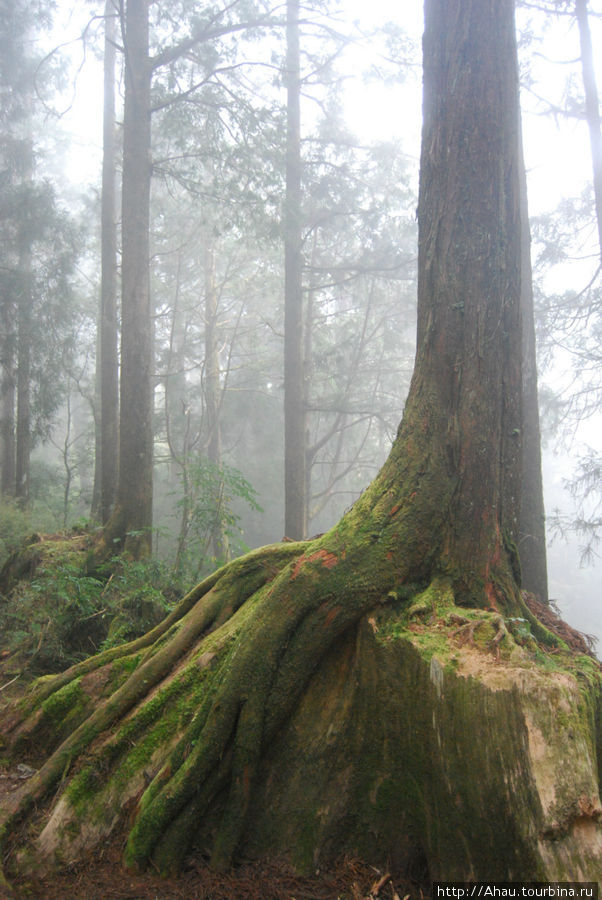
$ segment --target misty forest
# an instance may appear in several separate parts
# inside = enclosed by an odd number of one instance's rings
[[[348,0],[85,0],[1,0],[0,16],[0,897],[148,897],[388,900],[431,896],[431,882],[600,882],[602,870],[602,670],[597,656],[602,617],[596,578],[602,507],[602,139],[599,95],[602,5],[598,0],[428,0],[404,3]]]

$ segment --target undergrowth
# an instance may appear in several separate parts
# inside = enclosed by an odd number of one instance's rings
[[[166,566],[156,560],[134,561],[119,557],[110,561],[102,571],[87,575],[83,555],[80,562],[74,555],[65,554],[39,566],[31,579],[18,582],[7,596],[0,597],[0,651],[10,669],[27,669],[34,675],[59,671],[98,651],[130,640],[146,632],[163,619],[177,598],[171,574]]]

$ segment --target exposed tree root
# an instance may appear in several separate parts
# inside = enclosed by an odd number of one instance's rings
[[[26,741],[43,736],[52,741],[52,715],[44,707],[44,703],[64,688],[92,672],[144,651],[132,675],[93,710],[83,709],[83,720],[55,750],[36,774],[23,789],[13,810],[2,818],[0,839],[10,832],[11,828],[63,778],[73,762],[103,732],[108,730],[154,689],[182,660],[197,641],[226,623],[242,605],[272,579],[289,559],[298,556],[304,545],[284,544],[264,548],[230,564],[212,575],[186,596],[172,613],[158,626],[140,639],[97,655],[58,675],[42,679],[35,685],[31,695],[7,724],[8,738],[14,744],[23,745]]]
[[[34,821],[57,784],[61,789],[57,801],[37,824],[38,836],[31,844],[36,869],[45,861],[67,862],[119,827],[126,812],[131,821],[123,859],[133,871],[150,865],[165,873],[178,869],[199,831],[211,837],[213,867],[227,870],[242,843],[265,756],[290,721],[316,671],[337,645],[350,639],[367,612],[384,627],[391,607],[436,612],[439,606],[458,618],[454,600],[481,608],[475,615],[494,628],[493,645],[498,648],[508,636],[502,616],[528,614],[513,578],[511,554],[505,552],[496,528],[491,529],[471,563],[480,577],[453,563],[445,530],[449,500],[425,485],[425,479],[436,479],[440,458],[431,458],[427,475],[419,458],[403,451],[396,448],[376,481],[332,531],[314,541],[271,545],[228,564],[190,592],[164,622],[140,639],[98,655],[59,675],[42,680],[9,723],[7,738],[15,746],[42,744],[51,753],[37,773],[24,785],[0,821],[0,839],[5,847],[28,817]],[[440,691],[440,672],[435,665],[433,678]],[[26,868],[26,854],[21,853],[16,866]]]

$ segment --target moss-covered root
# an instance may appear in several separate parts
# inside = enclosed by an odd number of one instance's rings
[[[144,795],[137,818],[127,843],[125,857],[129,866],[144,867],[152,857],[162,834],[169,828],[185,842],[186,809],[200,789],[208,803],[214,797],[207,785],[229,783],[228,800],[218,828],[212,864],[222,868],[229,866],[244,829],[255,772],[263,749],[294,708],[314,670],[332,643],[383,597],[361,583],[354,590],[350,575],[358,566],[352,556],[340,557],[319,547],[314,553],[301,557],[278,578],[258,599],[253,615],[245,624],[244,639],[239,640],[220,676],[211,704],[201,713],[206,722],[189,755],[175,773],[169,765],[155,780]],[[340,603],[341,583],[347,584],[346,603]]]
[[[187,596],[169,624],[159,630],[158,637],[148,649],[137,667],[121,686],[95,708],[82,704],[83,721],[75,727],[39,770],[28,782],[14,808],[0,817],[0,841],[25,814],[60,780],[73,762],[99,735],[121,719],[151,692],[203,637],[229,620],[238,609],[263,586],[275,577],[285,563],[299,554],[304,545],[283,544],[269,547],[238,560],[223,569],[218,577],[213,577]],[[13,738],[22,740],[27,732],[41,734],[45,725],[57,727],[53,714],[52,696],[44,684],[36,699],[45,698],[34,713],[13,730]],[[70,682],[55,678],[51,684],[57,697],[68,691],[70,685],[79,685],[83,668],[73,667]],[[132,650],[139,649],[139,642],[133,642],[123,650],[131,656]],[[111,665],[115,660],[112,655],[104,658],[101,664]]]
[[[28,713],[53,693],[72,681],[118,659],[125,658],[153,646],[172,626],[178,622],[207,594],[220,582],[220,594],[223,598],[229,595],[228,603],[224,602],[224,608],[220,620],[231,613],[265,581],[270,580],[291,559],[301,554],[307,542],[289,542],[265,546],[227,564],[214,572],[193,588],[159,624],[145,634],[134,640],[96,654],[56,675],[44,676],[38,680],[22,703],[22,709]]]

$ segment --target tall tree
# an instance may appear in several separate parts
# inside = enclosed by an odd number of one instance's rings
[[[31,221],[26,218],[18,230],[17,253],[18,257],[17,322],[18,335],[17,342],[16,428],[15,451],[15,495],[19,504],[25,508],[29,502],[31,439],[31,383],[33,307],[32,248],[34,234]],[[23,179],[25,195],[33,197],[32,183],[33,177],[33,149],[31,137],[27,136],[22,144],[22,150],[25,160]]]
[[[22,183],[31,180],[32,156],[30,139],[27,133],[27,119],[31,115],[32,67],[28,46],[31,29],[26,3],[17,3],[10,7],[5,5],[0,11],[0,168],[2,173],[3,193],[0,214],[3,247],[1,313],[1,389],[2,481],[2,493],[6,496],[16,496],[16,461],[15,410],[17,388],[18,318],[24,314],[25,302],[19,302],[26,288],[20,275],[28,253],[18,218],[14,199]],[[23,376],[21,377],[22,411],[24,396]]]
[[[596,879],[602,862],[592,706],[600,700],[599,670],[581,656],[564,657],[562,676],[537,663],[544,644],[521,650],[518,643],[527,618],[538,637],[560,646],[525,608],[519,590],[515,548],[520,474],[520,230],[517,73],[512,0],[426,0],[424,45],[424,118],[419,207],[419,317],[415,373],[396,441],[380,474],[336,527],[318,540],[271,545],[227,565],[192,591],[160,626],[135,643],[103,653],[40,685],[32,702],[38,709],[23,722],[24,704],[3,724],[14,740],[55,749],[3,818],[0,835],[5,842],[16,826],[62,780],[63,790],[35,839],[27,829],[28,859],[72,858],[128,817],[127,864],[176,870],[192,845],[213,847],[212,864],[228,867],[236,853],[285,853],[305,867],[346,851],[428,867],[431,878],[514,880],[528,874],[551,881],[569,871],[581,879]],[[64,773],[77,756],[82,760],[73,776]],[[70,715],[57,728],[57,707]],[[562,702],[563,717],[548,714]]]
[[[285,533],[290,539],[298,540],[306,537],[307,523],[306,475],[306,399],[303,356],[302,222],[301,217],[301,100],[299,0],[287,0],[287,46],[285,68],[285,78],[287,94],[286,189],[284,204],[285,295],[284,314],[284,410],[285,432]]]
[[[34,4],[21,0],[0,8],[0,166],[2,185],[0,200],[1,257],[0,262],[0,322],[2,449],[2,492],[28,505],[30,457],[35,440],[46,431],[50,420],[60,402],[64,379],[62,355],[73,333],[72,293],[69,278],[74,265],[75,235],[70,219],[60,208],[51,185],[36,173],[34,74],[37,65],[34,21],[41,26],[46,23],[47,9],[35,7],[42,15],[33,17]]]
[[[151,547],[153,464],[152,385],[153,357],[151,304],[149,280],[149,234],[151,163],[150,154],[150,92],[152,71],[149,56],[149,0],[128,0],[125,9],[125,84],[123,142],[122,221],[122,302],[120,406],[119,475],[115,517],[119,524],[117,535],[123,539],[125,548],[137,555],[149,554]],[[115,526],[108,522],[109,535],[113,533]]]
[[[215,250],[211,236],[206,234],[204,252],[205,307],[204,312],[205,327],[204,393],[206,417],[207,445],[207,455],[217,474],[220,470],[222,463],[220,408],[221,400],[218,340],[217,330],[218,320],[218,297],[215,267]],[[218,477],[214,486],[212,499],[217,513],[211,535],[212,553],[215,560],[226,561],[229,557],[229,547],[222,510],[224,503],[224,484]]]
[[[597,88],[592,43],[588,17],[587,0],[575,0],[575,9],[579,32],[581,51],[581,60],[583,80],[585,95],[585,109],[590,138],[592,160],[594,192],[601,265],[602,263],[602,135],[600,119],[599,97]]]
[[[117,294],[116,178],[115,87],[117,16],[114,0],[106,0],[105,7],[103,141],[102,185],[101,204],[101,289],[99,338],[100,398],[100,457],[95,461],[100,470],[100,520],[105,524],[108,520],[113,507],[118,480],[118,458],[119,448],[118,437],[119,415],[118,353]]]
[[[519,540],[518,545],[521,559],[522,581],[524,588],[540,597],[544,602],[548,602],[548,584],[545,515],[542,469],[540,417],[538,395],[537,357],[531,255],[531,242],[529,222],[526,173],[520,137],[521,223],[522,258],[521,263],[522,361],[523,394],[522,399],[522,472]]]
[[[241,11],[250,15],[245,21],[231,19],[231,12],[237,3],[222,10],[209,10],[205,16],[190,15],[190,35],[170,45],[164,45],[150,57],[149,0],[127,0],[122,24],[125,61],[125,94],[124,103],[122,201],[122,269],[121,354],[119,453],[119,479],[114,511],[104,530],[104,545],[98,551],[102,554],[119,543],[136,556],[149,554],[151,547],[153,476],[153,350],[149,268],[150,189],[152,164],[151,153],[151,113],[192,95],[206,80],[206,74],[190,87],[180,90],[177,66],[182,59],[193,60],[196,67],[211,70],[217,64],[210,49],[206,58],[196,59],[195,54],[199,47],[210,47],[212,40],[270,22],[270,16],[257,13],[254,3]],[[175,90],[159,91],[162,96],[155,105],[150,104],[153,74],[170,65],[175,67],[167,81],[175,85]]]

